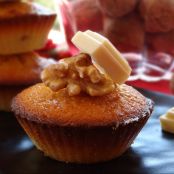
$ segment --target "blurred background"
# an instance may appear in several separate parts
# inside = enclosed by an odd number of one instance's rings
[[[174,61],[173,57],[174,53],[174,24],[171,17],[174,16],[174,7],[171,6],[171,1],[160,0],[160,2],[156,0],[152,3],[150,3],[151,0],[107,0],[109,1],[101,0],[51,0],[47,1],[43,0],[34,0],[37,2],[57,12],[58,16],[53,28],[49,35],[50,40],[47,45],[48,48],[55,48],[48,52],[52,57],[62,58],[77,53],[78,51],[71,42],[72,36],[79,30],[84,31],[88,29],[101,33],[111,41],[129,62],[133,70],[128,82],[129,84],[140,87],[171,94],[174,85],[172,85],[172,75],[174,71]]]

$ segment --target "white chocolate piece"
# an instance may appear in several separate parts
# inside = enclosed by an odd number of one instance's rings
[[[162,115],[160,118],[160,122],[163,130],[167,132],[174,133],[174,107],[170,109],[169,109],[166,114]]]
[[[72,37],[72,41],[76,47],[80,49],[81,51],[90,55],[97,66],[96,67],[101,71],[105,70],[105,73],[109,75],[115,83],[121,84],[125,82],[128,78],[131,72],[131,68],[121,55],[114,47],[109,40],[98,34],[90,31],[89,30],[85,32],[77,32],[73,38]]]
[[[105,47],[111,52],[112,52],[113,56],[117,58],[115,59],[119,59],[118,60],[127,70],[130,75],[132,69],[131,68],[128,63],[126,59],[124,58],[123,57],[121,54],[113,45],[107,38],[95,32],[93,32],[89,30],[88,30],[86,31],[85,32],[85,33],[91,36],[100,42],[102,42]]]

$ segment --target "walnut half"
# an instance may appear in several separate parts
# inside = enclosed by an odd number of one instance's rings
[[[51,65],[49,66],[42,72],[41,77],[42,81],[44,82],[46,86],[50,87],[53,91],[57,91],[63,88],[67,89],[69,95],[72,96],[80,94],[81,92],[85,92],[90,95],[93,96],[101,96],[107,94],[111,92],[115,89],[115,85],[113,81],[105,74],[102,74],[92,63],[90,56],[86,54],[82,53],[78,55],[73,57],[67,58],[61,60],[56,64]]]

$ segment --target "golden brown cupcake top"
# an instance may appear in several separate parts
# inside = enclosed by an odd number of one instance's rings
[[[60,90],[57,92],[53,92],[50,88],[46,87],[42,82],[29,88],[20,93],[13,101],[12,108],[16,115],[19,115],[31,121],[35,121],[42,124],[47,124],[63,126],[83,126],[87,127],[94,126],[102,126],[111,125],[116,126],[119,124],[126,124],[133,121],[138,121],[139,117],[140,118],[150,114],[149,113],[152,109],[152,103],[137,91],[131,87],[124,85],[117,86],[114,91],[107,95],[96,97],[92,97],[86,94],[83,94],[71,97],[68,95],[65,89]]]
[[[42,58],[37,54],[33,52],[29,52],[31,53],[20,54],[18,55],[0,56],[0,85],[24,85],[33,84],[41,81],[40,78],[40,74],[43,69],[50,64],[54,63],[55,62],[51,59],[48,59]]]
[[[50,87],[53,91],[57,91],[63,88],[66,88],[69,95],[72,96],[80,94],[80,92],[85,92],[90,95],[93,96],[99,96],[107,94],[113,91],[115,87],[115,85],[113,81],[107,75],[100,72],[92,63],[91,57],[87,54],[82,53],[73,57],[67,58],[61,60],[56,64],[51,65],[46,68],[42,73],[41,76],[42,80],[46,86]]]
[[[29,15],[48,15],[53,14],[50,10],[35,3],[17,1],[11,2],[3,1],[5,2],[1,2],[0,7],[0,20],[4,19],[8,19],[12,18],[21,17]]]

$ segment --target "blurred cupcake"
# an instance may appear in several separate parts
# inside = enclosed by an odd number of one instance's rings
[[[33,52],[29,53],[6,56],[0,56],[0,75],[1,73],[0,80],[0,97],[1,95],[0,104],[0,110],[6,111],[10,111],[10,106],[12,98],[25,87],[36,83],[41,81],[40,76],[41,71],[47,66],[55,62],[51,59],[46,59],[41,57],[37,54]]]
[[[7,1],[0,2],[0,39],[1,43],[0,50],[0,97],[1,95],[0,104],[0,110],[5,111],[10,111],[10,107],[12,98],[19,92],[26,87],[32,85],[41,81],[40,76],[41,71],[48,65],[55,62],[51,59],[46,59],[33,52],[35,49],[39,49],[43,47],[47,39],[48,32],[52,26],[56,16],[55,14],[37,4],[34,3],[11,0]]]
[[[174,15],[174,1],[172,0],[141,0],[140,3],[140,12],[145,21],[145,25],[146,31],[151,32],[167,32],[174,29],[174,19],[173,21]]]
[[[111,17],[120,17],[125,15],[133,11],[135,8],[138,2],[138,0],[106,0],[108,1],[104,0],[98,0],[99,7],[100,7],[103,13]]]
[[[54,63],[54,60],[50,59],[46,59],[40,56],[34,52],[30,52],[28,53],[15,55],[3,56],[1,54],[0,59],[0,75],[1,73],[0,80],[0,85],[28,85],[36,83],[40,81],[41,81],[40,76],[41,71],[47,66],[50,64]]]
[[[119,18],[111,18],[105,17],[104,20],[104,34],[120,51],[125,52],[133,52],[133,51],[137,52],[141,52],[144,46],[144,39],[145,35],[143,22],[137,13],[133,13],[126,16]]]
[[[0,3],[0,41],[1,39],[0,55],[7,55],[21,53],[29,52],[38,49],[42,48],[46,42],[48,33],[52,26],[56,16],[56,14],[51,12],[47,9],[37,4],[28,2],[19,2],[13,1],[9,2],[5,1]]]
[[[146,98],[133,88],[126,85],[115,85],[113,81],[106,75],[101,73],[93,66],[89,56],[85,54],[82,54],[65,60],[61,60],[58,64],[52,65],[45,69],[42,74],[43,83],[37,84],[23,91],[15,97],[12,104],[12,108],[19,122],[29,136],[33,141],[37,148],[44,152],[45,155],[60,161],[80,163],[92,163],[110,160],[119,156],[124,153],[134,140],[141,129],[148,119],[152,111],[153,105],[152,101]]]

